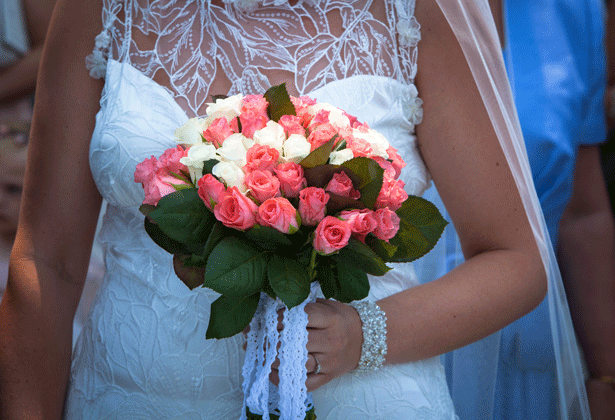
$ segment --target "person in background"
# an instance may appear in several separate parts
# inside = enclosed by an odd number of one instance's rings
[[[561,271],[577,335],[587,362],[589,373],[587,392],[593,419],[614,419],[615,415],[615,390],[611,381],[615,381],[615,257],[613,217],[600,167],[599,145],[605,141],[606,131],[603,105],[605,88],[604,17],[602,0],[492,0],[491,5],[499,31],[535,185],[553,245],[558,251]],[[457,412],[461,420],[489,419],[538,420],[559,418],[556,363],[549,320],[548,303],[546,299],[536,309],[503,329],[495,344],[476,343],[446,356],[447,375]],[[477,372],[486,353],[484,346],[499,347],[499,363],[493,383],[477,385],[469,380],[485,381]],[[448,271],[464,260],[458,247],[446,249]],[[418,264],[417,271],[432,269],[428,258]],[[569,337],[570,346],[575,346],[575,337]]]
[[[547,1],[505,1],[505,29],[508,64],[533,176],[554,247],[557,251],[575,329],[585,357],[590,376],[586,385],[593,419],[615,419],[615,391],[609,381],[615,374],[615,238],[612,213],[600,165],[599,145],[605,141],[606,131],[603,107],[605,83],[604,18],[603,5],[600,0],[551,0]],[[540,351],[543,341],[551,339],[546,301],[535,310],[503,330],[502,350],[511,356],[501,365],[496,388],[496,418],[515,418],[534,419],[555,418],[554,355]],[[549,402],[550,412],[540,410],[536,402]],[[519,402],[526,408],[526,415],[519,416]]]

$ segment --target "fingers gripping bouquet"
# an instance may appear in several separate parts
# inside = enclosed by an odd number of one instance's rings
[[[207,338],[231,337],[250,326],[244,372],[244,413],[249,417],[269,418],[269,411],[285,419],[314,418],[311,400],[305,389],[307,350],[307,316],[303,308],[307,302],[314,301],[318,285],[326,298],[347,303],[365,298],[369,291],[368,275],[381,276],[390,270],[386,262],[409,262],[425,254],[435,245],[446,223],[433,205],[422,198],[407,195],[398,177],[405,163],[382,135],[338,108],[303,97],[290,97],[283,84],[270,89],[263,95],[215,97],[204,119],[191,119],[175,132],[179,145],[137,165],[134,181],[143,184],[146,196],[141,209],[145,216],[145,229],[157,244],[174,255],[175,271],[190,288],[207,287],[222,295],[212,304]],[[276,357],[280,359],[279,390],[269,384],[268,377]],[[284,307],[284,329],[279,333],[277,311]]]

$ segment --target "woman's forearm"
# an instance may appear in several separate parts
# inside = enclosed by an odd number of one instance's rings
[[[380,300],[378,304],[387,315],[387,339],[388,351],[386,359],[388,363],[399,363],[423,359],[445,353],[485,337],[530,311],[541,302],[546,292],[544,270],[537,252],[533,254],[511,250],[492,250],[475,256],[441,278]]]

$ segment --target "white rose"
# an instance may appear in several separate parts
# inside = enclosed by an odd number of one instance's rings
[[[224,117],[229,121],[230,121],[240,115],[243,96],[239,94],[223,99],[219,99],[212,103],[208,103],[208,107],[206,111],[207,115],[212,121],[217,118]]]
[[[244,183],[244,179],[245,175],[241,167],[236,164],[232,162],[226,162],[222,161],[215,165],[212,169],[212,174],[222,181],[228,188],[235,186],[238,188],[240,192],[245,193],[247,189]]]
[[[191,145],[202,144],[202,134],[206,127],[206,121],[198,118],[191,118],[182,126],[177,129],[174,134],[176,138],[175,139],[178,143],[182,144]]]
[[[332,152],[330,155],[329,159],[329,163],[335,165],[339,165],[353,158],[354,156],[352,150],[348,148]]]
[[[257,143],[252,139],[242,135],[243,136],[242,140],[244,147],[248,150],[255,144]]]
[[[283,157],[286,162],[290,161],[298,163],[304,158],[309,155],[311,149],[311,145],[303,135],[297,134],[292,134],[286,141],[283,146]]]
[[[245,145],[248,139],[241,133],[236,133],[225,139],[222,146],[216,150],[217,155],[220,156],[221,160],[234,162],[238,165],[241,166],[245,165],[247,149]]]
[[[192,145],[188,150],[187,156],[180,158],[180,162],[188,167],[193,182],[197,182],[201,178],[204,162],[211,159],[218,159],[215,146],[214,145],[206,143]]]
[[[388,159],[388,155],[387,150],[389,148],[389,144],[386,138],[380,133],[375,130],[370,129],[366,132],[359,131],[358,129],[353,129],[353,137],[364,140],[368,142],[372,146],[373,152],[372,156],[379,156]]]
[[[283,150],[283,145],[286,138],[284,129],[281,125],[274,121],[269,120],[265,127],[261,129],[254,132],[253,138],[256,143],[269,146],[278,150],[281,154]]]
[[[327,103],[317,103],[317,104],[310,106],[309,109],[310,114],[315,114],[322,110],[329,111],[329,123],[336,126],[341,128],[346,127],[350,125],[350,121],[348,117],[344,113],[342,110]]]

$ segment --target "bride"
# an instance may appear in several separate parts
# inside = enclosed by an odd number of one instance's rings
[[[398,264],[385,277],[370,279],[370,311],[358,311],[352,306],[324,299],[308,305],[308,390],[312,390],[318,419],[455,419],[438,355],[488,336],[534,308],[544,297],[547,287],[545,270],[554,264],[547,253],[531,183],[524,183],[528,171],[504,75],[498,73],[502,57],[484,1],[388,0],[189,0],[166,2],[139,0],[60,0],[55,10],[41,66],[20,224],[12,254],[7,291],[0,308],[0,418],[134,419],[239,419],[242,405],[241,370],[243,355],[241,335],[225,340],[204,340],[210,305],[217,295],[205,289],[188,290],[173,272],[171,257],[148,239],[139,210],[144,191],[132,181],[136,164],[174,145],[173,132],[190,118],[204,114],[212,94],[263,93],[268,87],[285,81],[292,93],[336,105],[383,133],[407,163],[401,175],[409,194],[421,195],[433,180],[459,234],[467,262],[436,281],[420,286],[411,264]],[[106,275],[70,363],[71,323],[80,294],[102,197],[109,202],[100,237],[105,249]],[[354,372],[371,350],[362,345],[367,337],[387,352],[384,365],[368,373]],[[363,329],[384,312],[387,331]],[[565,395],[585,401],[582,389]]]

